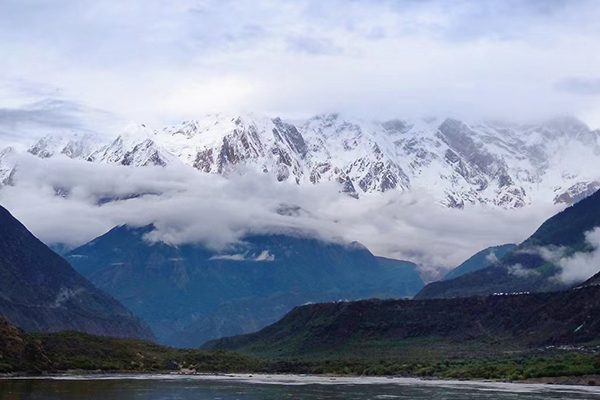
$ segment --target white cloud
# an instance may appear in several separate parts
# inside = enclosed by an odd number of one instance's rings
[[[600,271],[600,227],[585,233],[585,242],[588,247],[587,251],[582,251],[573,253],[568,247],[558,246],[531,247],[519,251],[520,253],[537,255],[547,262],[561,269],[556,275],[549,278],[559,280],[568,285],[582,282],[590,278]],[[508,267],[509,273],[519,276],[524,277],[534,274],[540,275],[538,271],[529,269],[525,269],[522,265],[519,264]]]
[[[499,260],[497,256],[494,251],[491,251],[490,253],[486,255],[486,260],[492,265],[497,265],[499,262]]]
[[[539,271],[532,269],[530,269],[524,268],[522,264],[516,264],[508,267],[508,273],[512,275],[514,275],[520,278],[527,278],[540,275]]]
[[[270,254],[268,250],[263,250],[260,254],[256,256],[245,254],[238,253],[236,254],[226,254],[216,255],[210,258],[212,260],[218,260],[241,261],[266,262],[270,262],[275,260],[274,255]]]
[[[264,250],[256,257],[255,261],[261,261],[265,262],[273,261],[275,260],[275,256],[271,254],[270,254],[268,250]]]
[[[120,224],[143,226],[153,223],[159,228],[152,238],[174,244],[200,242],[224,251],[247,233],[303,233],[328,240],[346,242],[359,241],[375,254],[414,261],[426,268],[453,267],[482,249],[499,243],[518,242],[530,235],[557,208],[553,206],[514,210],[501,210],[475,205],[467,212],[441,207],[427,192],[416,190],[406,193],[393,192],[363,196],[360,201],[339,193],[340,187],[335,183],[305,186],[277,182],[273,176],[247,171],[244,176],[233,174],[226,179],[218,175],[204,174],[184,166],[134,168],[72,160],[65,157],[42,159],[24,153],[19,160],[21,167],[15,177],[16,186],[0,189],[0,204],[7,208],[35,234],[47,243],[65,243],[72,246],[80,245]],[[293,205],[303,212],[282,212],[282,207],[288,209]],[[54,195],[57,188],[68,194],[66,198]],[[268,261],[270,254],[259,254],[258,258]],[[128,200],[104,202],[116,198]],[[132,198],[133,194],[146,194]]]
[[[245,255],[243,254],[227,254],[225,255],[219,255],[213,256],[209,259],[212,260],[220,260],[239,261],[246,261]]]
[[[562,268],[557,277],[562,281],[569,284],[585,281],[600,271],[600,228],[596,228],[586,234],[586,241],[591,247],[592,251],[586,252],[579,252],[561,259],[558,265]]]

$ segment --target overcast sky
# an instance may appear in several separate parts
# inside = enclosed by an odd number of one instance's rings
[[[0,13],[0,144],[12,141],[19,135],[39,129],[83,128],[101,130],[115,121],[134,121],[158,126],[218,111],[254,111],[273,116],[302,117],[321,112],[340,111],[362,117],[382,119],[393,117],[437,115],[531,119],[572,113],[594,127],[600,127],[600,1],[590,0],[297,0],[127,0],[83,1],[61,0],[1,0]]]

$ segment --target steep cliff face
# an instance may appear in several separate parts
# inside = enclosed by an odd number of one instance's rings
[[[0,207],[0,314],[9,321],[28,331],[35,332],[50,332],[68,330],[86,332],[100,335],[152,339],[153,335],[150,330],[117,301],[97,289],[77,272],[63,259],[47,247],[36,238],[4,208]]]
[[[294,307],[309,302],[336,301],[345,299],[407,297],[413,295],[424,286],[415,264],[396,260],[380,259],[358,244],[334,244],[310,238],[279,235],[249,236],[228,251],[216,252],[199,245],[172,246],[159,242],[149,242],[146,235],[154,229],[152,225],[141,228],[120,226],[89,243],[67,254],[66,258],[75,268],[98,287],[121,301],[138,316],[149,324],[161,343],[183,347],[197,347],[209,339],[255,331],[277,320]]]
[[[136,167],[182,163],[205,173],[227,175],[234,171],[241,172],[248,168],[272,174],[279,180],[304,185],[333,181],[340,183],[340,190],[358,198],[368,194],[392,190],[409,191],[418,188],[432,194],[437,201],[449,207],[462,208],[471,204],[487,204],[495,207],[518,208],[532,204],[536,199],[571,204],[590,194],[600,185],[600,155],[599,134],[575,119],[563,118],[533,125],[515,124],[495,121],[469,122],[455,119],[397,120],[373,122],[347,118],[338,114],[321,115],[302,121],[285,121],[256,114],[240,115],[215,114],[155,131],[143,125],[132,125],[113,141],[100,140],[97,136],[85,134],[48,135],[29,149],[30,153],[43,158],[64,156],[93,162],[112,163]],[[5,181],[14,166],[0,154],[0,182]]]

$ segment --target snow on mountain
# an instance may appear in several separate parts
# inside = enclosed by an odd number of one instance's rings
[[[171,153],[169,153],[158,141],[158,133],[148,128],[144,125],[140,125],[130,124],[121,135],[109,144],[102,146],[91,153],[87,158],[88,160],[103,163],[114,163],[129,166],[139,167],[152,165],[155,166],[164,166],[177,160]]]
[[[185,163],[203,172],[221,174],[225,175],[241,164],[275,174],[279,181],[290,180],[300,183],[305,172],[307,151],[303,137],[294,125],[288,124],[278,119],[270,119],[263,116],[253,115],[240,117],[217,114],[211,115],[199,121],[188,121],[176,126],[164,128],[161,137],[161,142],[167,150]]]
[[[69,132],[67,133],[49,134],[42,138],[28,150],[28,152],[41,158],[49,158],[61,154],[73,159],[85,158],[99,146],[101,146],[102,142],[99,136],[87,133]]]
[[[0,187],[9,183],[12,172],[16,165],[16,150],[12,147],[8,147],[0,151]]]
[[[304,121],[285,121],[256,114],[240,115],[215,114],[155,131],[143,125],[130,125],[114,140],[107,142],[93,135],[75,133],[46,136],[29,149],[29,153],[44,158],[62,156],[102,163],[113,163],[136,167],[151,165],[162,166],[180,162],[205,173],[226,175],[234,171],[250,168],[273,174],[278,180],[303,185],[332,181],[338,182],[342,191],[357,198],[390,190],[409,191],[416,188],[430,192],[441,204],[456,208],[481,203],[507,208],[523,207],[539,199],[570,204],[600,188],[600,132],[591,130],[584,124],[574,118],[561,118],[538,124],[515,124],[495,121],[473,122],[450,119],[424,119],[371,122],[349,118],[336,114],[319,115]],[[14,157],[14,150],[5,150],[0,155],[0,182],[5,181],[13,167],[8,160]]]

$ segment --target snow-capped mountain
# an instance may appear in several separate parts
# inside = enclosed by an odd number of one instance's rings
[[[183,163],[202,172],[225,175],[241,168],[251,168],[275,175],[278,180],[304,185],[330,181],[339,182],[342,191],[358,198],[369,194],[391,190],[408,191],[416,188],[428,191],[441,203],[449,207],[462,208],[470,204],[484,203],[507,208],[523,207],[540,198],[570,204],[600,187],[600,134],[574,118],[561,118],[538,124],[516,124],[501,122],[466,122],[455,119],[425,119],[372,122],[346,118],[338,114],[319,115],[304,121],[285,121],[254,114],[239,116],[215,114],[155,131],[143,125],[131,125],[113,141],[101,140],[98,136],[87,134],[48,135],[29,149],[30,153],[43,158],[61,156],[101,163],[115,163],[135,167]],[[0,182],[6,182],[13,168],[9,159],[14,159],[14,150],[4,150],[0,155]]]
[[[203,172],[222,174],[226,175],[241,164],[276,174],[278,181],[291,180],[301,184],[311,162],[307,158],[308,150],[303,136],[294,125],[286,123],[278,119],[271,119],[260,116],[234,117],[218,114],[209,116],[199,121],[186,121],[179,125],[165,128],[160,132],[161,142],[167,150],[185,163]]]
[[[86,133],[69,132],[57,134],[49,135],[42,138],[28,150],[28,152],[41,158],[49,158],[57,155],[62,154],[70,158],[86,158],[100,146],[102,146],[102,141],[97,135]]]

